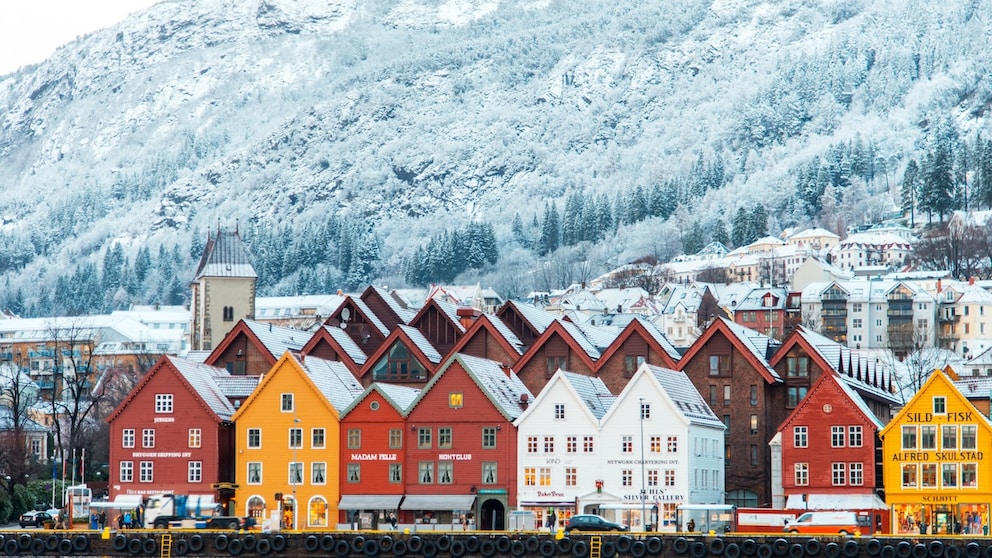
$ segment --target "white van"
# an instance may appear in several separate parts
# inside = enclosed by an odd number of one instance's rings
[[[795,519],[787,522],[783,528],[783,532],[802,534],[837,534],[845,536],[861,534],[856,513],[852,511],[813,511],[804,513]]]

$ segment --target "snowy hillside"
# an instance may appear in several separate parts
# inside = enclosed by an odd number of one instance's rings
[[[472,219],[493,223],[502,248],[500,269],[516,278],[539,259],[535,252],[514,242],[510,224],[518,216],[530,238],[549,200],[562,212],[567,197],[577,192],[618,202],[628,193],[669,183],[672,208],[650,219],[620,224],[615,234],[581,250],[597,267],[649,255],[666,258],[679,250],[678,233],[692,220],[709,229],[718,218],[727,223],[736,210],[762,202],[770,212],[769,233],[817,219],[795,201],[797,171],[841,143],[864,145],[872,166],[838,200],[849,225],[870,220],[898,205],[902,167],[921,150],[934,123],[950,122],[963,140],[989,134],[992,0],[843,0],[819,2],[725,0],[652,3],[635,0],[261,0],[166,0],[120,24],[69,44],[44,63],[0,78],[0,280],[32,299],[86,262],[100,264],[115,240],[131,262],[141,247],[180,247],[175,273],[187,272],[190,246],[219,224],[255,233],[287,227],[300,233],[333,220],[375,233],[380,257],[365,279],[395,281],[403,276],[403,261],[440,227],[462,227]],[[300,273],[290,261],[267,289],[282,292],[297,291]],[[330,259],[317,264],[327,287],[349,275]],[[719,169],[718,180],[700,186],[697,174],[701,168]],[[489,268],[485,280],[499,283],[501,273]]]

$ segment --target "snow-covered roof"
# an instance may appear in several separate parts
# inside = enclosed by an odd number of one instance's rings
[[[649,364],[644,362],[641,367],[656,380],[673,404],[678,412],[687,418],[691,423],[721,428],[725,428],[724,423],[717,417],[686,374],[682,372]]]
[[[440,363],[442,356],[421,331],[410,326],[400,325],[397,327],[402,330],[405,334],[425,356],[429,361],[435,364]]]
[[[328,333],[355,364],[363,365],[368,357],[358,344],[342,329],[338,327],[328,326],[323,326]]]
[[[209,237],[196,272],[194,282],[204,277],[224,277],[257,278],[257,274],[253,268],[238,231],[222,231],[218,230],[215,235]]]
[[[299,352],[311,336],[306,332],[301,330],[245,319],[244,323],[276,360],[285,352]]]
[[[601,420],[617,397],[608,390],[605,384],[600,378],[561,370],[562,379],[572,386],[578,396],[594,416]]]
[[[349,406],[365,389],[344,364],[338,361],[331,361],[309,356],[301,363],[313,383],[332,406],[339,411],[343,410]]]
[[[228,372],[224,369],[193,362],[175,357],[167,356],[169,363],[181,374],[202,400],[221,420],[230,420],[236,410],[224,391],[216,380],[220,377],[231,376]]]

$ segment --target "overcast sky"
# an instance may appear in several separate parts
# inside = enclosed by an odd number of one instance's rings
[[[57,47],[71,41],[76,37],[101,28],[109,27],[122,20],[129,14],[153,4],[159,0],[3,0],[2,15],[0,19],[0,75],[9,73],[24,65],[43,61],[51,55]]]

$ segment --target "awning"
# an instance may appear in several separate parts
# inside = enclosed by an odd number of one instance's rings
[[[417,495],[407,495],[403,501],[400,509],[405,510],[467,510],[472,508],[475,499],[475,495],[449,495],[439,496]]]
[[[792,494],[787,497],[786,509],[802,510],[806,509],[813,510],[853,510],[876,509],[887,509],[886,505],[876,494],[806,494],[807,499],[804,503],[802,494]]]
[[[575,507],[575,500],[549,500],[545,501],[520,501],[519,506],[542,507]]]
[[[141,505],[142,505],[144,497],[140,495],[119,495],[112,501],[96,501],[90,502],[89,507],[94,508],[121,509],[134,509]]]
[[[394,510],[398,508],[402,495],[342,495],[338,507],[339,509],[350,510]]]

